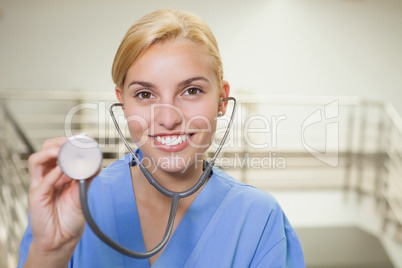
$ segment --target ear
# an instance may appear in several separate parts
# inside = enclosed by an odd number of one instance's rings
[[[124,103],[123,98],[123,93],[121,89],[117,86],[116,85],[115,90],[116,96],[118,100],[120,103]]]
[[[220,96],[220,98],[224,98],[229,97],[230,90],[230,86],[228,82],[224,80],[223,83],[223,87]],[[218,112],[222,112],[222,114],[223,116],[226,112],[227,107],[228,103],[229,102],[223,102],[218,108]]]

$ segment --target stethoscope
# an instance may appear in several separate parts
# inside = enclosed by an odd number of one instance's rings
[[[139,159],[125,138],[118,124],[113,111],[114,107],[124,107],[122,103],[118,103],[112,104],[109,108],[110,114],[117,131],[120,137],[136,162],[141,171],[151,185],[155,187],[159,192],[172,199],[168,222],[162,239],[159,244],[148,252],[135,252],[117,243],[103,233],[93,219],[89,210],[87,199],[87,179],[93,176],[99,171],[102,161],[102,153],[96,141],[85,135],[78,135],[70,137],[61,147],[58,158],[58,163],[65,174],[71,178],[79,180],[79,189],[81,205],[84,216],[87,223],[95,234],[105,243],[119,252],[128,256],[136,258],[150,258],[156,254],[165,247],[171,235],[180,199],[190,196],[198,190],[206,181],[210,174],[216,159],[224,144],[227,138],[232,125],[236,109],[236,99],[231,97],[221,99],[221,103],[232,100],[234,103],[228,126],[220,143],[212,159],[204,166],[204,170],[197,183],[189,189],[181,192],[177,192],[169,190],[159,184]]]

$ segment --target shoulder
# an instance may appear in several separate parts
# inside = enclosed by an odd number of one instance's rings
[[[286,232],[288,223],[285,214],[277,200],[269,193],[250,185],[247,185],[235,179],[226,173],[218,169],[214,169],[215,183],[227,185],[230,188],[220,206],[222,218],[232,219],[230,225],[234,222],[240,223],[248,228],[261,232],[268,231],[268,233],[275,233],[279,236],[273,240],[280,241],[284,236],[284,231]]]
[[[132,158],[131,155],[125,155],[114,162],[110,165],[104,168],[103,169],[101,173],[100,172],[99,177],[104,178],[110,176],[110,174],[125,168],[129,167],[130,162]]]
[[[302,255],[299,241],[294,231],[277,200],[269,193],[255,187],[238,181],[223,171],[214,167],[214,174],[210,181],[214,191],[221,189],[226,189],[225,196],[222,200],[211,221],[211,234],[208,241],[226,248],[229,256],[240,256],[242,257],[231,259],[240,267],[283,267],[288,258],[300,260]],[[292,267],[301,267],[299,266],[289,266]]]
[[[240,202],[244,205],[251,206],[255,209],[276,210],[281,209],[277,201],[271,194],[267,192],[250,185],[245,184],[237,180],[225,172],[218,168],[214,168],[213,170],[217,180],[219,181],[219,183],[225,184],[231,187],[230,191],[227,197],[234,201]]]
[[[98,175],[98,176],[94,178],[93,182],[91,184],[91,188],[99,187],[103,184],[107,184],[111,183],[111,181],[117,180],[126,175],[129,170],[129,164],[131,160],[131,159],[130,155],[125,155],[108,166],[103,168],[102,170]]]
[[[111,207],[110,214],[118,208],[115,207],[117,203],[129,200],[131,196],[130,189],[132,189],[129,161],[130,161],[128,157],[124,156],[107,167],[103,168],[99,175],[93,179],[88,189],[88,203],[90,208],[94,215],[105,212],[105,207]]]
[[[223,206],[225,210],[234,213],[243,220],[248,222],[250,221],[252,225],[258,225],[266,231],[271,230],[267,233],[274,233],[278,234],[277,241],[279,241],[285,237],[287,233],[293,233],[294,231],[278,201],[269,193],[250,185],[245,184],[235,179],[223,171],[218,169],[214,169],[214,175],[219,183],[230,185],[230,190],[227,195]]]
[[[294,230],[277,200],[272,195],[265,191],[238,181],[221,170],[217,169],[213,172],[221,182],[231,185],[231,189],[227,197],[228,198],[232,213],[237,215],[231,223],[231,228],[236,225],[235,221],[240,219],[242,228],[244,228],[246,234],[245,239],[240,241],[245,243],[246,247],[250,248],[250,242],[253,237],[257,245],[254,249],[252,267],[305,267],[303,254],[300,242]]]

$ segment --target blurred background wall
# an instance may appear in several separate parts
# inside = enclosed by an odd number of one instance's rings
[[[99,90],[113,92],[114,86],[110,76],[110,69],[115,52],[122,37],[131,24],[146,12],[161,8],[176,8],[191,11],[205,19],[215,33],[219,43],[224,63],[225,77],[231,83],[233,92],[263,93],[273,95],[292,95],[359,96],[371,99],[393,102],[401,115],[402,108],[402,0],[263,0],[184,1],[176,0],[135,1],[77,0],[68,1],[40,0],[0,0],[0,89]]]
[[[339,99],[335,96],[357,96],[364,99],[391,102],[402,116],[402,0],[261,0],[183,1],[73,0],[69,1],[53,0],[0,0],[0,91],[25,90],[38,93],[38,98],[28,97],[36,100],[13,106],[13,100],[7,102],[13,112],[22,112],[21,126],[28,129],[36,127],[51,137],[60,135],[54,131],[62,131],[66,112],[72,105],[73,92],[67,101],[59,101],[68,90],[108,92],[113,98],[114,88],[110,73],[113,58],[121,39],[133,22],[146,13],[159,8],[175,8],[188,10],[202,17],[210,25],[219,43],[224,64],[225,78],[231,83],[233,95],[314,96],[325,96],[315,103],[322,106]],[[294,188],[301,186],[276,174],[274,169],[268,172],[286,188],[275,192],[268,188],[280,202],[302,240],[309,267],[341,267],[334,265],[349,255],[366,261],[360,267],[365,267],[374,260],[381,261],[379,247],[367,247],[369,237],[353,231],[353,227],[357,226],[378,237],[383,237],[382,222],[387,216],[366,212],[371,208],[378,208],[371,199],[357,198],[358,202],[349,196],[349,202],[345,202],[341,184],[318,191],[317,182],[338,177],[338,182],[344,179],[343,168],[348,167],[351,152],[361,156],[360,145],[378,148],[382,152],[385,146],[377,139],[377,134],[384,132],[377,122],[390,123],[375,113],[357,111],[356,122],[351,124],[353,130],[360,129],[353,136],[343,135],[349,133],[348,116],[351,109],[340,106],[339,112],[339,136],[340,166],[331,170],[329,165],[314,177],[313,170],[289,170],[296,179],[313,178],[304,190]],[[278,149],[285,151],[290,144],[296,152],[300,142],[300,129],[295,130],[317,107],[299,108],[295,105],[284,108],[260,104],[264,108],[252,107],[256,113],[266,114],[287,115],[287,119],[282,122]],[[383,240],[389,255],[393,255],[398,267],[402,267],[401,242]],[[357,134],[366,132],[359,120],[360,113],[372,120],[375,131],[363,143]],[[361,162],[356,173],[370,179],[375,172],[377,157],[370,162]],[[65,92],[54,100],[42,100],[45,90]],[[322,131],[312,131],[314,142],[326,130],[325,125],[320,125]],[[390,143],[389,147],[402,153],[402,143]],[[43,134],[31,130],[27,132],[33,140]],[[400,160],[394,175],[400,184]],[[13,267],[16,259],[13,254],[7,267]],[[337,231],[342,227],[349,228],[340,235]],[[50,120],[48,115],[58,115],[62,117]],[[104,94],[99,94],[100,99],[111,100]],[[286,156],[290,168],[293,156]],[[392,142],[401,140],[400,132]],[[322,239],[329,241],[323,248]],[[14,140],[14,135],[5,141]],[[327,255],[318,249],[327,250]],[[328,246],[337,247],[338,252]],[[0,232],[0,240],[5,234]],[[61,125],[57,130],[55,124]]]

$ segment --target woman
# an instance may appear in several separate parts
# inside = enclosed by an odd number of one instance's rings
[[[31,156],[29,161],[31,180],[29,202],[30,209],[29,224],[21,244],[19,267],[228,267],[304,267],[303,255],[298,238],[278,204],[269,194],[238,182],[218,169],[214,168],[206,184],[193,195],[180,200],[171,238],[163,250],[149,259],[136,259],[120,254],[101,242],[85,224],[78,195],[78,182],[65,177],[56,162],[60,146],[65,142],[65,138],[57,138],[45,142],[41,151]],[[208,26],[198,17],[182,11],[162,10],[148,14],[131,27],[124,38],[116,54],[112,70],[118,100],[124,104],[124,113],[128,121],[131,137],[138,147],[137,154],[161,185],[173,191],[183,191],[195,185],[203,171],[203,154],[211,144],[216,127],[216,118],[226,112],[226,104],[219,101],[229,95],[229,83],[223,80],[222,65],[216,41]],[[159,243],[166,227],[171,201],[149,184],[129,154],[102,171],[92,182],[88,193],[91,213],[102,230],[115,241],[135,251],[143,252],[151,249]]]

